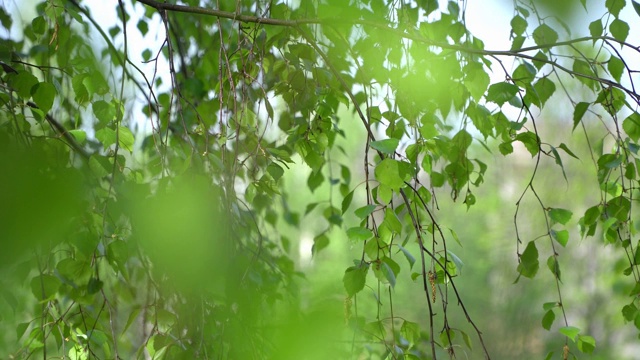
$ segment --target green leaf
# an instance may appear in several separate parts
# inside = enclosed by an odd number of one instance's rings
[[[524,62],[518,66],[514,71],[512,75],[513,81],[518,85],[522,87],[532,83],[535,78],[537,72],[534,66],[527,62]]]
[[[98,292],[102,289],[103,285],[102,281],[94,277],[91,277],[88,282],[87,287],[87,292],[90,294],[94,294]]]
[[[611,56],[607,63],[607,67],[610,73],[615,80],[619,82],[624,71],[624,64],[622,60],[615,56]]]
[[[34,101],[43,112],[46,113],[52,108],[55,97],[57,93],[55,86],[53,84],[46,82],[41,82],[35,86],[32,90],[32,96]]]
[[[551,45],[556,43],[558,39],[558,33],[546,24],[542,24],[535,29],[533,33],[533,37],[536,44],[540,46],[543,45]],[[545,51],[549,51],[546,48]]]
[[[574,158],[579,160],[579,158],[568,148],[566,144],[562,143],[557,147],[563,150],[569,155]]]
[[[324,233],[319,235],[314,238],[314,243],[312,247],[312,255],[316,256],[320,251],[329,246],[330,240],[326,234],[327,233]]]
[[[579,335],[578,337],[577,346],[579,350],[586,354],[592,354],[596,346],[596,342],[594,338],[590,336],[586,335]]]
[[[559,264],[556,257],[552,255],[547,260],[547,265],[549,269],[554,275],[554,277],[560,281],[561,281],[561,273]]]
[[[407,340],[408,344],[408,349],[412,348],[420,339],[420,331],[419,326],[417,323],[406,320],[404,320],[402,324],[400,329],[400,333],[403,338]]]
[[[319,171],[312,171],[307,180],[307,185],[309,189],[313,192],[324,182],[325,178],[321,171],[317,170]]]
[[[118,128],[118,134],[119,146],[124,149],[130,152],[134,151],[133,150],[134,140],[135,142],[134,136],[131,131],[128,127],[120,126]]]
[[[395,213],[391,208],[387,208],[385,211],[385,216],[382,224],[384,224],[392,231],[396,234],[401,234],[402,232],[402,224]]]
[[[622,8],[624,8],[626,4],[626,0],[606,0],[605,5],[608,11],[617,18]]]
[[[385,278],[393,289],[396,283],[396,278],[400,271],[400,267],[395,261],[388,257],[381,258],[381,271]]]
[[[390,139],[386,139],[378,141],[374,141],[370,142],[370,146],[375,149],[383,153],[388,154],[393,154],[395,151],[399,143],[399,139],[391,138]]]
[[[542,322],[542,327],[547,330],[551,330],[550,329],[555,319],[555,313],[552,311],[554,310],[548,310],[543,317]]]
[[[404,186],[404,182],[409,180],[412,175],[412,169],[411,164],[387,158],[381,161],[376,167],[374,172],[377,180],[381,183],[396,191]]]
[[[343,284],[345,289],[350,297],[361,291],[364,287],[366,282],[366,278],[368,271],[368,265],[362,263],[357,266],[347,268],[343,277]]]
[[[402,252],[409,263],[410,267],[411,270],[416,261],[413,255],[406,249],[402,246],[398,244],[396,245]]]
[[[634,8],[634,9],[638,15],[639,17],[640,15],[640,2],[639,4],[636,0],[632,0],[632,4]]]
[[[589,27],[590,33],[590,34],[593,38],[599,38],[603,33],[604,29],[603,28],[602,21],[603,20],[599,19],[590,23]],[[595,43],[595,39],[594,40]]]
[[[354,214],[361,219],[364,219],[370,215],[376,209],[376,205],[367,205],[362,207],[355,210]]]
[[[579,102],[576,106],[574,110],[573,119],[574,126],[573,127],[574,130],[581,121],[584,115],[588,109],[590,105],[590,103],[584,102]]]
[[[580,329],[572,326],[567,326],[559,329],[559,332],[566,336],[575,342],[576,336],[580,333]]]
[[[518,273],[525,277],[530,278],[534,278],[539,268],[538,251],[534,241],[530,241],[527,245],[524,252],[520,255],[520,263],[517,268]]]
[[[39,83],[38,79],[34,75],[27,71],[20,71],[15,75],[11,75],[9,78],[9,83],[12,88],[16,91],[19,96],[27,99],[31,97],[33,87]]]
[[[528,24],[526,20],[522,17],[520,15],[516,15],[510,22],[513,33],[517,35],[521,35],[526,31]]]
[[[633,140],[637,142],[640,138],[640,115],[638,112],[634,112],[630,115],[624,119],[622,126],[626,134]]]
[[[624,306],[622,310],[622,315],[626,322],[630,322],[634,321],[634,320],[638,314],[638,309],[634,303],[633,302],[629,304]]]
[[[116,133],[113,129],[106,127],[104,128],[99,130],[95,132],[96,139],[100,141],[103,145],[104,149],[106,149],[110,146],[116,143],[117,139],[116,138]]]
[[[609,29],[613,37],[620,42],[624,42],[628,36],[630,30],[629,26],[626,22],[619,19],[615,19],[610,23]]]
[[[62,282],[56,277],[52,275],[44,274],[36,276],[30,281],[31,290],[35,297],[40,301],[46,301],[50,300],[54,298]]]
[[[472,62],[465,66],[464,71],[465,76],[464,79],[464,84],[467,89],[473,98],[476,102],[480,101],[490,83],[490,78],[486,71],[481,63]]]
[[[549,98],[553,95],[556,89],[555,83],[547,77],[543,77],[536,82],[533,87],[538,98],[539,98],[541,105],[544,105]]]
[[[472,350],[472,342],[470,336],[465,332],[461,330],[458,330],[458,331],[461,335],[463,338],[463,340],[468,348],[471,350]]]
[[[343,213],[343,216],[350,206],[354,195],[354,191],[356,191],[354,190],[350,192],[343,198],[343,200],[341,205],[342,215]]]
[[[552,222],[552,226],[555,223],[559,223],[563,225],[567,225],[565,224],[570,220],[572,216],[572,212],[568,210],[559,208],[550,208],[549,211],[549,216]]]
[[[99,100],[92,103],[92,109],[94,114],[99,121],[102,125],[106,125],[115,120],[116,116],[116,109],[113,103],[102,100]]]
[[[488,101],[494,102],[500,106],[507,102],[517,94],[519,90],[518,86],[511,83],[504,82],[494,84],[489,87],[486,99]]]
[[[568,242],[569,238],[569,233],[567,230],[563,230],[557,231],[552,229],[551,228],[550,233],[553,239],[557,241],[558,243],[564,247],[565,247]]]
[[[516,135],[515,140],[522,142],[525,146],[527,150],[531,153],[532,157],[536,155],[539,151],[539,147],[538,138],[535,133],[529,131],[521,133]]]
[[[46,29],[46,21],[43,16],[38,16],[33,19],[31,23],[33,32],[36,34],[41,35],[45,33]]]
[[[143,36],[146,35],[149,29],[147,21],[143,19],[140,19],[137,23],[137,27],[140,32]]]
[[[369,239],[373,237],[373,235],[372,231],[366,228],[362,227],[353,227],[348,229],[346,233],[347,233],[348,238],[353,241],[364,241]]]

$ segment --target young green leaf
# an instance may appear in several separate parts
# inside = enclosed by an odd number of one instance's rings
[[[374,172],[377,180],[382,184],[383,184],[394,190],[398,190],[405,185],[403,183],[411,178],[411,164],[387,158],[381,161],[376,167]]]
[[[565,247],[569,239],[569,233],[567,230],[563,230],[557,231],[551,228],[550,233],[551,237],[564,247]]]
[[[561,273],[559,263],[556,257],[552,255],[547,259],[547,266],[554,276],[559,281],[561,281]]]
[[[374,141],[370,142],[370,146],[375,149],[383,153],[388,154],[393,154],[395,151],[399,143],[399,140],[395,138],[389,138],[391,139],[387,139],[376,141]]]
[[[538,251],[534,241],[530,241],[527,245],[524,252],[520,256],[520,262],[517,268],[518,273],[523,276],[528,278],[532,278],[536,275],[539,268]]]
[[[615,19],[610,23],[609,29],[613,37],[620,42],[624,42],[628,36],[630,30],[629,26],[626,22],[619,19]]]
[[[580,333],[580,329],[576,327],[571,326],[567,326],[559,329],[559,332],[563,334],[569,338],[573,341],[577,340],[576,339],[576,336]]]
[[[46,113],[52,108],[53,104],[57,91],[53,84],[46,82],[42,82],[32,87],[32,96],[34,101],[43,112]]]
[[[517,94],[519,90],[518,86],[511,83],[504,82],[494,84],[489,87],[488,92],[486,98],[487,101],[494,102],[500,106],[501,106],[512,98]]]
[[[570,220],[572,216],[572,212],[568,210],[559,208],[553,208],[549,209],[549,216],[551,220],[552,224],[557,223],[564,225]]]
[[[624,8],[626,4],[626,0],[606,0],[605,5],[607,9],[613,16],[617,18],[619,14],[623,7]]]
[[[362,227],[352,227],[347,230],[347,235],[350,240],[355,241],[364,241],[370,239],[373,235],[372,231],[366,228]]]
[[[542,322],[542,327],[547,330],[551,330],[550,329],[555,319],[555,313],[552,311],[554,310],[548,310],[543,317]]]
[[[542,24],[535,29],[533,33],[533,37],[536,44],[540,46],[545,45],[551,45],[556,43],[558,39],[558,33],[546,24]],[[549,50],[544,49],[547,51]]]
[[[354,296],[357,293],[364,289],[366,278],[368,271],[368,265],[362,263],[357,266],[349,267],[345,272],[343,279],[343,284],[345,289],[350,297]]]
[[[622,125],[625,132],[632,140],[637,142],[640,138],[640,115],[638,112],[634,112],[626,118],[625,118]]]
[[[590,33],[590,34],[594,39],[594,43],[597,40],[594,38],[599,38],[602,34],[604,29],[603,28],[602,21],[603,20],[599,19],[590,23],[589,27]]]

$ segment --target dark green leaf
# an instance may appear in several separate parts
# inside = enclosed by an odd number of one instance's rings
[[[611,22],[609,29],[611,33],[615,39],[621,42],[624,42],[628,36],[630,30],[629,26],[626,22],[619,19],[616,19]]]
[[[324,182],[325,178],[321,171],[312,171],[307,180],[307,185],[309,189],[313,192]]]
[[[573,128],[574,130],[581,121],[584,115],[588,109],[590,104],[591,103],[583,102],[579,102],[576,106],[574,110],[573,119],[574,124]]]
[[[330,241],[326,233],[324,233],[319,235],[314,238],[314,243],[312,247],[312,255],[315,255],[314,256],[329,245]]]
[[[559,264],[556,257],[552,255],[547,260],[547,265],[549,269],[557,280],[561,282],[561,273]]]
[[[354,191],[350,191],[343,199],[341,208],[343,216],[351,204],[354,195]]]
[[[605,5],[608,11],[617,18],[622,8],[624,8],[626,4],[626,0],[606,0]]]
[[[99,100],[92,103],[92,109],[94,114],[99,121],[102,125],[106,125],[115,120],[116,116],[116,109],[113,103],[104,101],[103,100]]]
[[[30,283],[32,292],[36,298],[40,301],[44,301],[51,300],[56,294],[62,282],[55,276],[46,274],[42,274],[34,277]]]
[[[591,22],[589,26],[590,34],[593,38],[599,38],[603,33],[603,28],[602,21],[603,20],[599,19],[592,22]],[[594,40],[595,43],[595,39]]]
[[[572,216],[572,212],[568,210],[559,208],[552,208],[550,209],[549,210],[549,216],[552,222],[552,224],[555,223],[559,223],[563,225],[567,225],[565,224],[570,220]]]
[[[38,79],[34,75],[27,71],[19,71],[18,74],[10,76],[9,83],[11,86],[17,93],[20,96],[27,99],[31,97],[32,92],[32,88],[39,83]]]
[[[490,82],[489,76],[481,63],[472,62],[467,65],[464,69],[465,76],[464,79],[464,84],[471,95],[475,101],[480,101],[486,90]]]
[[[538,251],[534,241],[530,241],[524,251],[520,256],[520,263],[517,268],[519,274],[525,277],[530,278],[534,278],[539,268]]]
[[[32,28],[34,33],[40,35],[44,34],[46,30],[46,21],[43,16],[38,16],[33,19],[31,25],[32,23]]]
[[[637,2],[639,1],[633,0],[632,0],[632,4],[634,8],[634,9],[638,15],[639,17],[640,15],[640,3]]]
[[[511,25],[513,33],[517,35],[521,35],[526,31],[528,24],[526,20],[522,17],[520,15],[516,15],[511,21]]]
[[[518,86],[511,83],[502,82],[494,84],[489,87],[486,99],[488,101],[494,102],[501,106],[512,98],[517,94],[519,90]]]
[[[536,44],[541,46],[544,45],[551,45],[556,43],[558,39],[558,33],[546,24],[542,24],[535,29],[533,33],[533,37]]]
[[[397,245],[402,252],[409,263],[410,267],[411,270],[416,260],[410,252],[402,246],[398,244],[399,245]]]
[[[543,317],[542,322],[542,327],[547,330],[551,330],[550,329],[555,319],[555,315],[553,311],[554,310],[548,310]]]
[[[357,293],[364,289],[365,284],[368,271],[368,266],[363,263],[357,266],[349,267],[345,272],[343,279],[343,284],[345,289],[350,297],[354,296]]]
[[[590,336],[586,335],[579,335],[577,345],[579,350],[586,354],[592,354],[596,346],[596,342],[594,338]]]
[[[533,87],[537,96],[539,99],[542,105],[552,96],[556,89],[554,82],[547,77],[543,77],[536,82]]]
[[[57,91],[53,84],[46,82],[41,82],[32,89],[33,93],[32,96],[34,101],[43,112],[46,113],[52,108],[53,104]]]
[[[619,82],[624,71],[624,64],[622,60],[615,56],[611,56],[607,63],[607,66],[610,73],[615,80]]]

